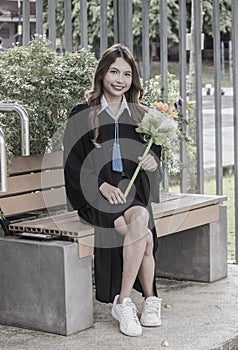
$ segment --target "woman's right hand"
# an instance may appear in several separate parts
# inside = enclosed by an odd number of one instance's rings
[[[106,182],[104,182],[99,188],[99,190],[104,197],[111,203],[109,204],[121,204],[126,203],[126,198],[123,193],[120,189],[114,186],[113,186]]]

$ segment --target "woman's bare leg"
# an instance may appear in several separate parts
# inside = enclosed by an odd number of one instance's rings
[[[150,230],[148,230],[147,241],[146,249],[143,257],[138,276],[144,292],[144,294],[146,298],[155,295],[154,288],[153,283],[154,285],[154,279],[155,263],[153,253],[153,238],[152,234]]]
[[[154,273],[153,243],[152,236],[148,228],[149,215],[146,209],[138,206],[136,206],[129,209],[119,218],[115,222],[115,227],[117,231],[125,236],[123,250],[123,269],[122,284],[120,293],[119,302],[122,302],[123,298],[129,297],[138,273],[146,297],[154,295],[153,287]]]

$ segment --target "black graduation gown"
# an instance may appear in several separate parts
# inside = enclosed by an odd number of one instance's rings
[[[138,162],[138,156],[142,155],[146,146],[140,135],[135,130],[136,126],[125,109],[119,119],[119,130],[121,153],[123,161],[123,174],[112,170],[111,164],[115,125],[114,120],[104,111],[99,114],[99,125],[100,129],[98,141],[101,147],[97,149],[92,143],[93,133],[88,122],[91,111],[87,104],[80,104],[73,109],[68,120],[64,137],[64,165],[66,192],[69,207],[78,211],[80,218],[95,226],[95,271],[96,297],[99,301],[108,303],[113,302],[114,296],[120,293],[122,274],[122,260],[123,237],[114,230],[113,221],[130,205],[134,198],[149,210],[150,220],[149,224],[154,240],[154,255],[157,248],[157,240],[151,208],[151,202],[159,202],[159,184],[161,180],[160,159],[161,147],[153,145],[151,151],[156,158],[159,165],[155,172],[140,171],[135,182],[135,185],[128,196],[127,203],[122,205],[112,205],[103,197],[98,189],[104,181],[120,188],[124,191],[129,180],[126,182],[125,178],[131,179]],[[143,293],[138,277],[133,288]],[[156,288],[154,284],[155,295],[157,295]]]

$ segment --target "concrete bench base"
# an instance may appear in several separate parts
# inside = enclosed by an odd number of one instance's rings
[[[159,247],[156,258],[156,272],[157,276],[179,279],[191,280],[205,282],[212,282],[218,280],[227,276],[227,210],[226,206],[220,205],[220,217],[219,221],[211,223],[166,236],[158,238],[159,242]]]
[[[85,329],[93,325],[93,311],[91,257],[87,257],[82,259],[78,259],[78,247],[77,243],[58,241],[45,242],[33,240],[26,240],[10,237],[0,238],[0,279],[1,283],[0,302],[0,323],[3,324],[21,327],[53,333],[64,335],[68,335]]]

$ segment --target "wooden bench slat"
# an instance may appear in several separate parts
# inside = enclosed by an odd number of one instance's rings
[[[63,163],[63,155],[62,151],[57,151],[59,152],[55,152],[37,155],[26,156],[22,156],[14,157],[12,161],[11,162],[9,169],[9,175],[25,173],[36,171],[40,171],[44,169],[51,169],[58,168],[62,167]]]
[[[219,220],[219,205],[212,205],[212,206],[200,208],[195,210],[191,210],[187,212],[176,213],[170,216],[166,216],[155,220],[155,224],[158,238],[159,237],[171,234],[182,231],[195,227],[204,225]]]
[[[52,234],[69,236],[76,237],[80,237],[93,234],[95,229],[91,226],[84,223],[80,221],[79,217],[76,211],[72,212],[58,215],[54,215],[49,217],[40,218],[42,219],[29,220],[22,222],[11,224],[9,227],[9,231],[28,232],[50,233]]]
[[[64,175],[62,169],[57,170],[45,171],[41,173],[35,173],[16,176],[8,178],[7,185],[7,192],[0,193],[0,198],[6,197],[23,193],[36,191],[38,190],[51,188],[55,187],[64,186]]]
[[[21,225],[22,223],[25,227],[26,226],[32,225],[32,227],[37,226],[42,223],[45,225],[52,220],[52,216],[48,216],[46,217],[42,217],[32,220],[33,219],[28,220],[24,220],[24,222],[20,222],[19,224]],[[78,220],[78,215],[76,211],[71,211],[73,212],[65,212],[60,214],[54,215],[54,218],[57,218],[57,221],[61,222],[62,221],[67,221],[76,220],[76,216]],[[14,223],[10,225],[10,229],[12,227],[14,228],[19,223]]]
[[[212,200],[216,203],[220,203],[227,200],[227,197],[222,195],[212,195],[202,194],[186,193],[166,192],[161,192],[160,195],[160,200],[161,202],[170,201],[187,198],[192,198],[194,201],[199,200],[205,201],[208,200]]]
[[[162,200],[161,203],[153,203],[152,206],[155,219],[165,216],[169,216],[181,212],[185,212],[206,206],[207,207],[212,205],[217,204],[227,199],[223,196],[218,197],[212,196],[196,196],[194,197],[190,195],[182,196],[177,196],[177,198],[174,196],[170,197],[170,196],[167,197],[168,199],[163,198],[163,202]],[[172,200],[169,198],[173,198]]]
[[[63,187],[57,189],[27,194],[11,197],[1,198],[0,207],[3,212],[5,216],[13,216],[28,212],[34,211],[65,205],[66,199],[65,189]]]

